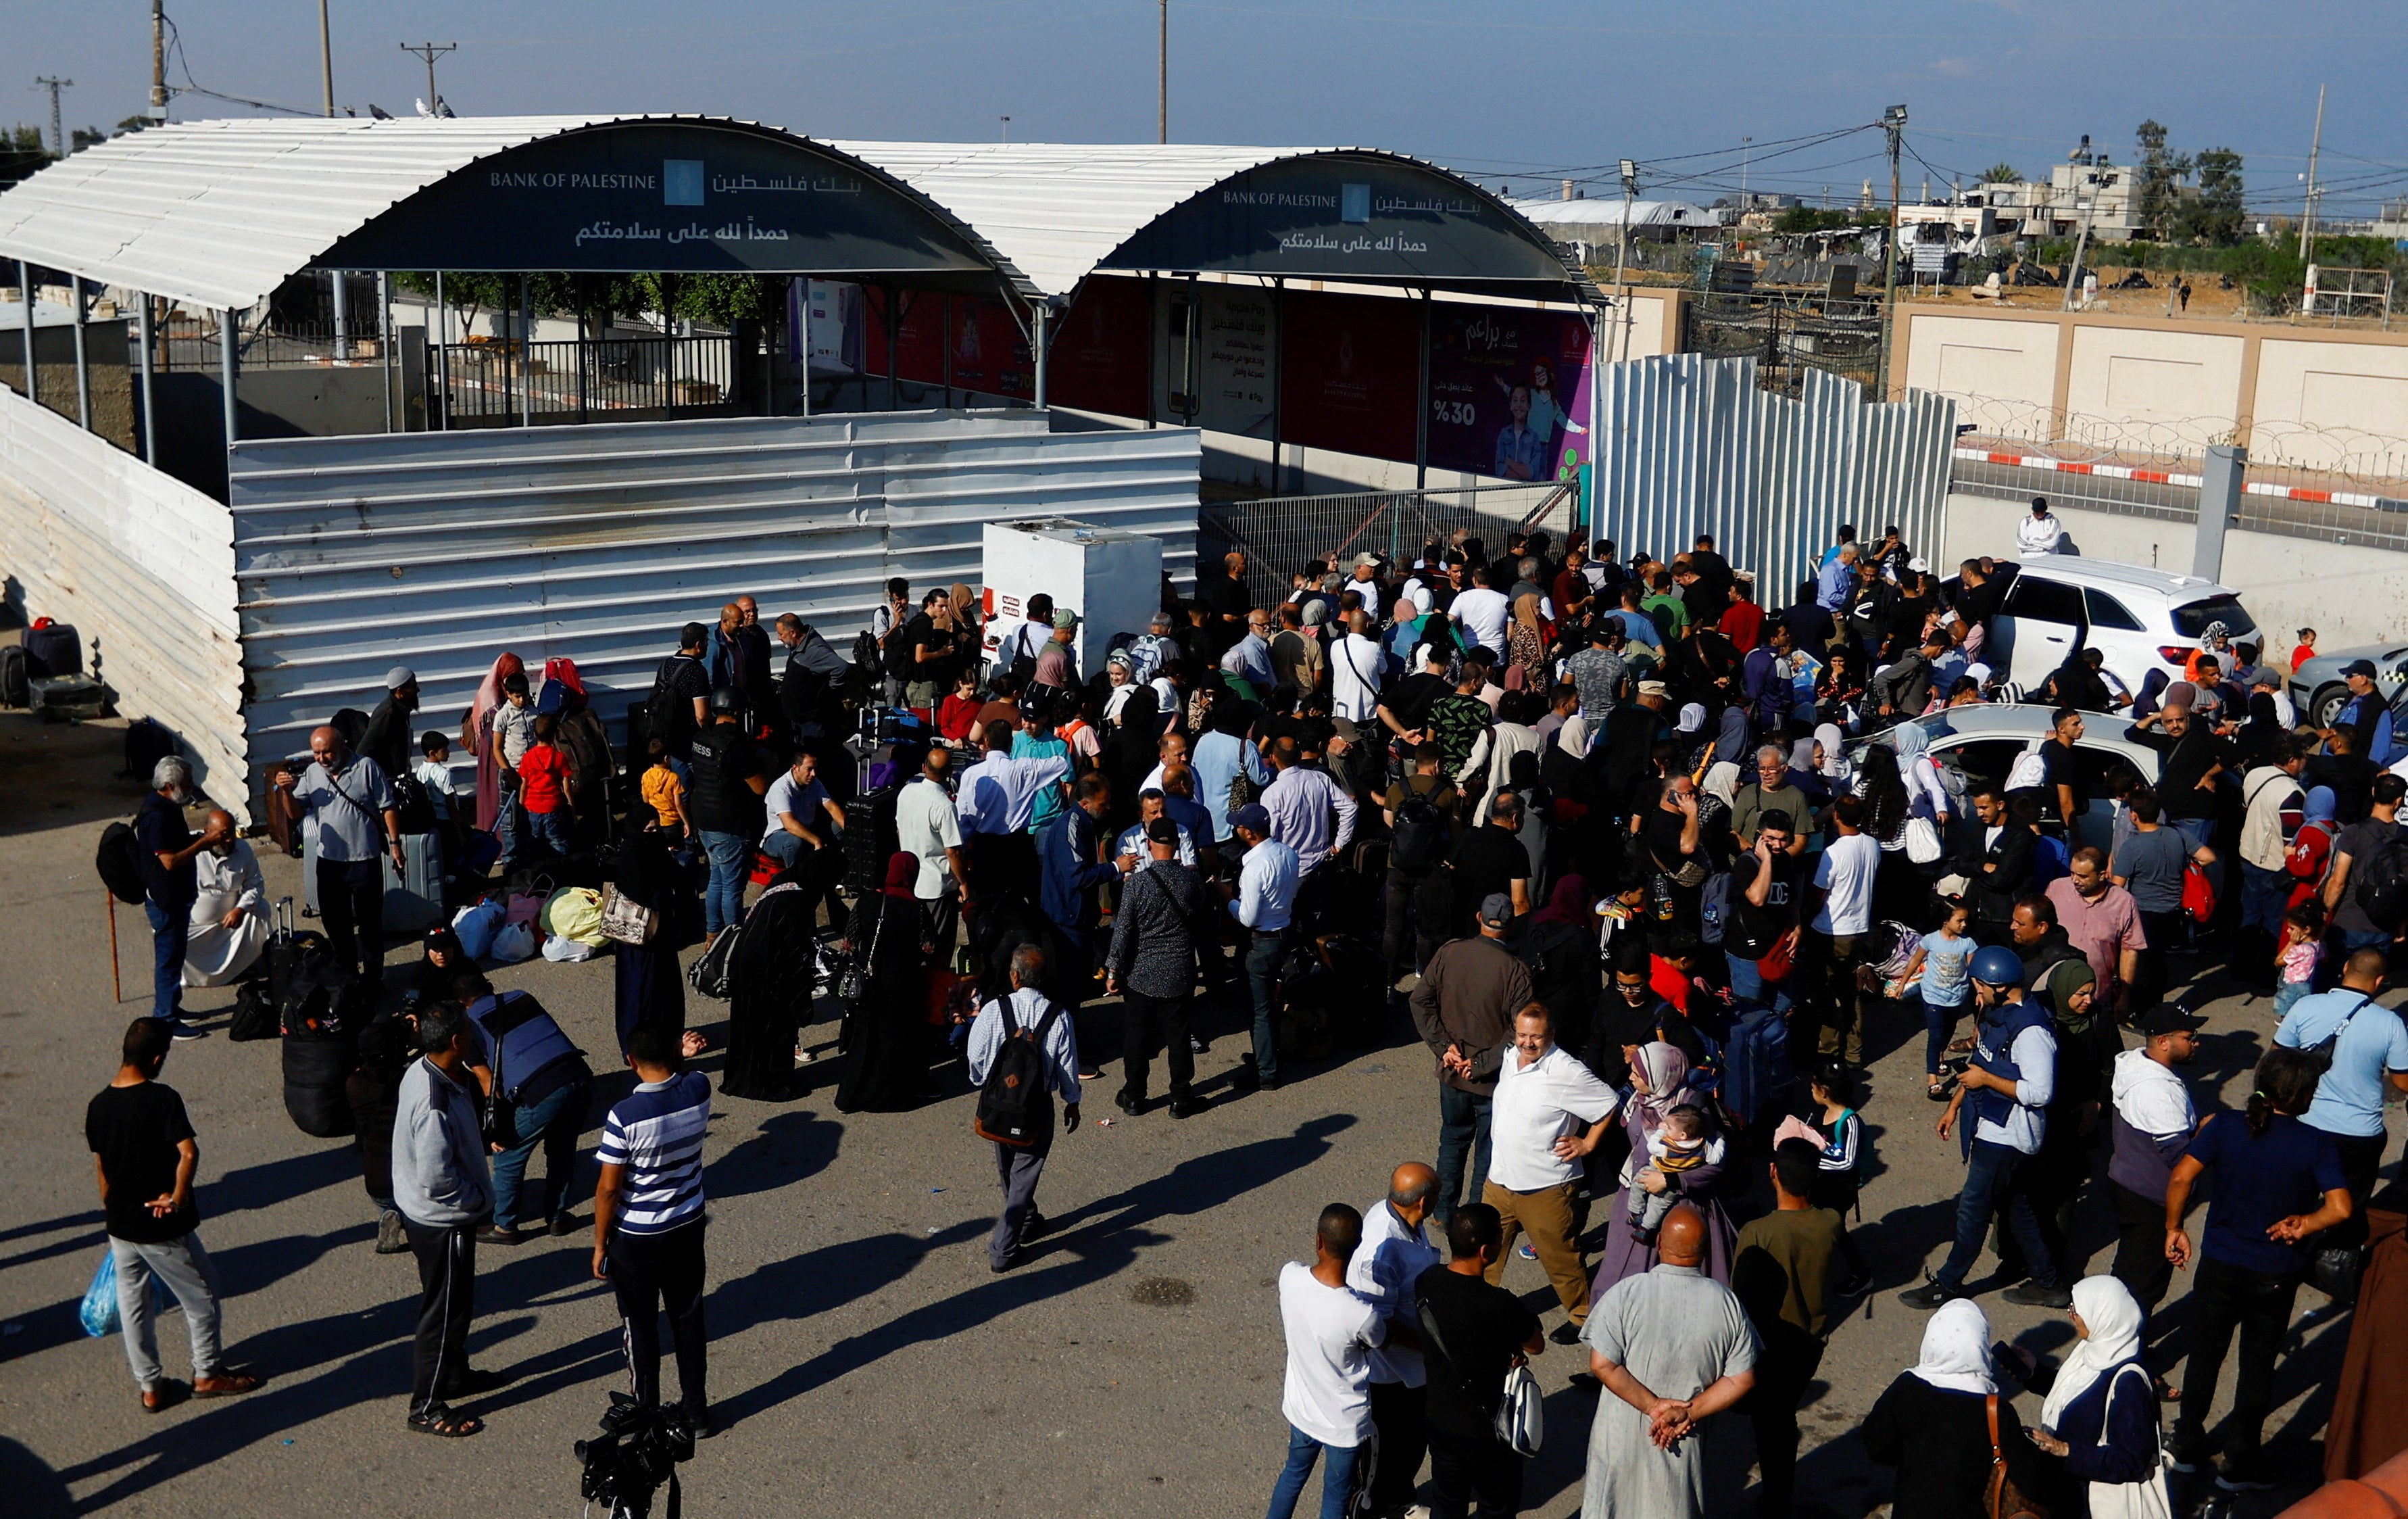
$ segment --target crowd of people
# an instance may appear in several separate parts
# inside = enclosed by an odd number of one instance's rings
[[[1943,580],[1894,528],[1868,542],[1846,527],[1792,597],[1768,604],[1704,537],[1668,563],[1612,546],[1453,533],[1401,564],[1332,553],[1268,584],[1234,552],[1082,671],[1079,615],[1033,595],[1024,618],[988,624],[970,588],[889,586],[867,630],[842,649],[791,613],[765,627],[750,596],[680,632],[614,755],[570,663],[499,658],[457,736],[476,781],[454,790],[446,734],[409,738],[417,681],[404,666],[360,734],[330,723],[280,788],[313,843],[326,934],[370,988],[382,971],[382,873],[432,868],[454,897],[532,869],[608,882],[620,1053],[640,1082],[607,1117],[593,1224],[596,1270],[618,1287],[636,1395],[658,1402],[659,1311],[668,1313],[687,1423],[705,1434],[701,1130],[713,1101],[784,1102],[806,1067],[835,1058],[841,1111],[906,1110],[967,1081],[999,1172],[989,1266],[1010,1272],[1050,1227],[1036,1197],[1049,1151],[1115,1058],[1117,1109],[1180,1119],[1312,1076],[1329,1054],[1410,1028],[1430,1051],[1436,1134],[1368,1211],[1333,1204],[1281,1283],[1290,1443],[1269,1513],[1283,1519],[1322,1461],[1324,1514],[1408,1512],[1427,1454],[1432,1512],[1516,1512],[1522,1469],[1503,1416],[1515,1368],[1550,1345],[1587,1347],[1580,1375],[1598,1392],[1584,1510],[1591,1516],[1699,1513],[1715,1428],[1743,1415],[1755,1431],[1761,1512],[1790,1512],[1801,1400],[1846,1302],[1872,1284],[1846,1220],[1871,1165],[1863,1120],[1870,1033],[1919,1025],[1936,1129],[1966,1160],[1947,1256],[1900,1300],[1932,1313],[1921,1357],[1867,1419],[1866,1451],[1898,1469],[1899,1518],[1984,1512],[1993,1401],[2027,1383],[2047,1394],[2031,1433],[1996,1404],[2014,1482],[2093,1512],[2209,1462],[2227,1489],[2270,1481],[2258,1441],[2285,1326],[2311,1264],[2364,1249],[2388,1090],[2408,1090],[2408,1025],[2372,999],[2408,915],[2408,845],[2386,706],[2367,666],[2327,728],[2290,709],[2262,645],[2213,624],[2181,671],[2128,682],[2078,645],[2038,689],[2014,691],[1985,658],[2014,561],[1969,560]],[[353,1097],[384,1249],[415,1253],[423,1287],[411,1427],[463,1436],[475,1250],[575,1227],[569,1175],[595,1075],[532,995],[495,992],[441,927],[362,1035]],[[160,973],[151,1029],[191,1036],[177,996],[194,964],[222,980],[264,896],[222,813],[189,831],[190,770],[165,761],[138,824]],[[2200,1023],[2171,992],[2205,972],[2211,939],[2232,983],[2280,996],[2248,1111],[2199,1118],[2181,1072]],[[1930,752],[1931,713],[2008,700],[2042,703],[2053,723],[2003,776],[1973,775]],[[2007,1301],[2068,1311],[2080,1341],[2060,1367],[1994,1356],[1971,1275],[1996,1227]],[[681,957],[695,947],[730,1005],[717,1087],[695,1072]],[[2170,1433],[2156,1321],[2177,1268],[2192,1271],[2188,1373]],[[2086,725],[2114,726],[2158,759],[2153,777],[2076,757]],[[1516,1257],[1541,1267],[1563,1315],[1551,1331],[1499,1283]],[[2077,1280],[2085,1212],[2114,1211],[2113,1271]],[[2378,1398],[2358,1401],[2366,1465],[2408,1442]],[[2237,1327],[2236,1407],[2219,1432],[2205,1419]],[[1226,1083],[1197,1077],[1214,1039],[1243,1042]],[[834,1051],[810,1039],[816,996],[844,1003]],[[128,1309],[126,1336],[147,1400],[160,1382]],[[2186,1212],[2202,1173],[2214,1194],[2196,1251]],[[141,1188],[176,1125],[153,1114]],[[2112,796],[2105,848],[2076,824]]]

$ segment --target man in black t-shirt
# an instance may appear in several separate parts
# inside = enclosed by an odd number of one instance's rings
[[[2057,818],[2071,830],[2087,804],[2073,750],[2085,730],[2084,720],[2077,709],[2060,706],[2054,712],[2054,736],[2041,744],[2038,752],[2045,769],[2041,788],[2044,806],[2056,809]]]
[[[1392,735],[1409,744],[1421,743],[1431,708],[1438,699],[1452,693],[1455,687],[1446,679],[1447,655],[1443,650],[1431,644],[1421,671],[1403,678],[1383,693],[1376,711],[1380,720]]]
[[[1515,1294],[1484,1281],[1484,1273],[1500,1260],[1504,1242],[1499,1214],[1485,1203],[1458,1207],[1448,1226],[1450,1263],[1425,1270],[1415,1283],[1426,1370],[1425,1420],[1431,1463],[1434,1512],[1462,1514],[1476,1495],[1482,1513],[1517,1514],[1521,1508],[1524,1459],[1497,1436],[1493,1424],[1508,1372],[1519,1358],[1542,1354],[1546,1346],[1540,1321]]]
[[[1723,945],[1736,998],[1784,1012],[1788,1008],[1787,967],[1793,959],[1798,937],[1800,861],[1787,853],[1794,831],[1793,821],[1787,812],[1775,809],[1760,814],[1756,846],[1733,859]],[[1779,974],[1766,975],[1768,956]]]
[[[694,735],[690,747],[690,770],[683,807],[710,859],[710,877],[705,895],[706,933],[711,937],[739,921],[743,914],[742,896],[754,842],[764,835],[763,797],[769,787],[750,738],[737,720],[744,701],[742,692],[723,686],[710,694],[711,724]]]
[[[1510,791],[1497,795],[1488,823],[1461,832],[1449,856],[1453,927],[1443,938],[1461,938],[1477,931],[1471,922],[1480,904],[1494,893],[1508,896],[1517,918],[1532,911],[1528,884],[1529,864],[1527,850],[1517,835],[1526,822],[1520,796]]]
[[[1247,564],[1244,553],[1231,552],[1225,556],[1223,573],[1200,578],[1195,601],[1204,615],[1198,628],[1197,656],[1214,661],[1246,635],[1248,615],[1254,606],[1244,580]]]
[[[145,1018],[133,1021],[122,1039],[121,1070],[87,1109],[86,1139],[96,1159],[106,1225],[116,1272],[123,1341],[145,1409],[155,1412],[177,1400],[183,1390],[166,1379],[158,1358],[152,1277],[164,1283],[184,1311],[190,1336],[195,1397],[214,1397],[249,1392],[260,1384],[258,1377],[227,1372],[222,1354],[216,1273],[195,1232],[198,1220],[193,1191],[199,1152],[180,1095],[157,1081],[172,1040],[162,1021]]]
[[[684,759],[692,735],[708,721],[707,709],[710,685],[702,657],[709,632],[700,623],[687,623],[681,630],[679,650],[659,666],[647,706],[648,738],[660,738],[671,758]]]

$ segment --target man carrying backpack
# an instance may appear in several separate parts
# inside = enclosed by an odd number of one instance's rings
[[[204,1038],[206,1033],[182,1022],[180,1002],[191,911],[198,894],[196,856],[231,836],[213,826],[195,836],[184,823],[184,810],[194,792],[190,762],[172,754],[158,761],[152,774],[153,789],[136,816],[134,826],[145,909],[154,935],[154,999],[151,1016],[165,1023],[170,1033],[181,1040]]]
[[[660,665],[646,706],[647,738],[661,739],[672,758],[681,763],[686,758],[692,735],[708,722],[707,700],[711,687],[702,659],[708,631],[700,623],[688,623],[681,629],[679,650]]]
[[[1043,1234],[1047,1224],[1036,1207],[1035,1193],[1054,1138],[1054,1096],[1063,1098],[1063,1133],[1073,1133],[1079,1125],[1081,1089],[1068,1019],[1039,988],[1045,973],[1044,952],[1031,943],[1013,950],[1009,967],[1012,990],[1008,997],[984,1004],[971,1026],[967,1052],[970,1080],[981,1089],[974,1128],[994,1142],[1005,1204],[989,1240],[990,1270],[1000,1274],[1017,1266],[1022,1246]]]
[[[2333,960],[2365,948],[2380,948],[2387,954],[2408,922],[2408,836],[2397,820],[2403,798],[2408,798],[2408,779],[2387,772],[2374,780],[2369,817],[2344,829],[2337,838],[2322,894],[2341,952]]]

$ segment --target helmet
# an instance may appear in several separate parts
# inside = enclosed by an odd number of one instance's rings
[[[1989,946],[1977,951],[1971,961],[1970,973],[1972,980],[1995,986],[2019,986],[2023,980],[2023,967],[2019,957],[2004,946]]]
[[[738,713],[744,709],[746,697],[742,691],[733,686],[721,686],[711,689],[709,697],[709,709],[715,713]]]

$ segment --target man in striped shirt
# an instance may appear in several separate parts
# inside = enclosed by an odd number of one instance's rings
[[[634,1395],[642,1406],[658,1406],[660,1348],[657,1313],[666,1307],[678,1364],[684,1419],[697,1439],[711,1435],[705,1388],[703,1146],[710,1110],[711,1086],[706,1075],[682,1069],[682,1060],[701,1053],[701,1036],[649,1023],[636,1029],[627,1058],[640,1083],[609,1111],[598,1154],[602,1170],[596,1190],[594,1276],[613,1283],[619,1303]]]

